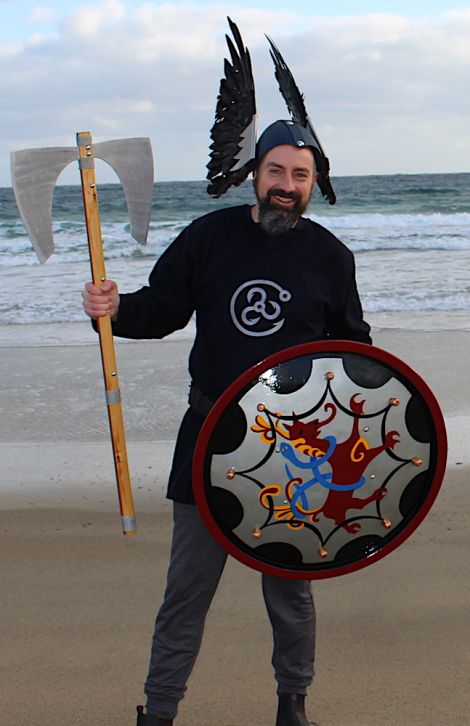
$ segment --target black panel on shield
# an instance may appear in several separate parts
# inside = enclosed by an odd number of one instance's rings
[[[295,546],[282,542],[275,543],[266,543],[255,548],[256,556],[267,562],[272,562],[287,566],[298,566],[302,565],[302,554]]]
[[[421,442],[428,443],[431,439],[431,431],[430,424],[427,413],[419,396],[413,395],[409,401],[406,410],[405,419],[408,430],[413,438]]]
[[[243,441],[246,433],[247,425],[245,414],[240,406],[236,403],[232,403],[224,411],[219,420],[208,445],[207,449],[208,455],[229,453],[239,447]]]
[[[338,564],[342,564],[364,558],[373,554],[379,550],[383,539],[377,535],[366,535],[358,538],[348,543],[338,550],[335,560]]]
[[[352,381],[361,386],[368,388],[379,388],[390,380],[393,376],[393,371],[389,368],[382,365],[374,360],[353,354],[343,353],[342,358],[345,371]]]
[[[430,477],[429,472],[423,471],[416,476],[413,480],[408,483],[400,498],[399,507],[400,512],[403,518],[411,518],[419,508],[422,502],[426,497],[432,480]]]
[[[218,522],[221,527],[229,533],[234,529],[238,527],[243,520],[244,512],[243,508],[238,498],[233,493],[221,488],[213,486],[208,488],[206,493],[210,511],[217,511]]]
[[[280,364],[270,369],[268,376],[261,376],[262,382],[270,388],[274,392],[287,395],[301,389],[310,378],[312,366],[312,360],[311,356],[301,356]]]

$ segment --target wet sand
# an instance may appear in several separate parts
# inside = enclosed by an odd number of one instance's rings
[[[118,344],[118,356],[130,462],[139,528],[137,536],[121,536],[97,345],[6,345],[0,349],[0,390],[1,522],[2,622],[0,722],[17,726],[124,726],[135,723],[135,705],[141,702],[155,611],[163,593],[171,527],[171,506],[164,496],[174,438],[186,401],[188,340]],[[308,698],[309,714],[324,726],[467,726],[470,707],[470,494],[469,480],[470,390],[467,361],[470,333],[462,331],[410,332],[398,329],[376,331],[375,343],[403,358],[419,372],[435,392],[444,413],[449,437],[448,469],[439,497],[421,526],[400,548],[373,566],[347,576],[314,583],[318,620],[316,678]],[[178,726],[274,726],[276,698],[270,662],[271,638],[260,592],[259,574],[230,559],[208,619],[203,646],[177,721]]]

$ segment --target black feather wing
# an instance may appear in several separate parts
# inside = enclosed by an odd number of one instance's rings
[[[270,45],[270,52],[275,68],[275,76],[278,82],[280,91],[286,103],[289,112],[293,121],[301,125],[309,130],[313,136],[318,147],[318,152],[315,154],[318,177],[317,183],[323,196],[333,205],[336,201],[336,196],[332,187],[329,177],[330,166],[329,161],[323,150],[322,146],[308,116],[305,105],[304,98],[297,85],[289,68],[283,58],[278,48],[270,38],[266,36]]]
[[[226,39],[231,61],[225,59],[224,66],[225,77],[221,79],[215,114],[215,121],[211,131],[210,160],[207,166],[207,178],[210,182],[207,188],[208,193],[219,198],[232,184],[237,186],[243,182],[254,167],[254,160],[256,140],[256,108],[254,82],[249,52],[244,45],[236,23],[227,18],[234,41],[226,34]]]

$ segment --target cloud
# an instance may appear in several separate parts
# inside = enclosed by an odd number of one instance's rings
[[[29,22],[32,24],[49,24],[55,21],[57,17],[56,11],[51,8],[41,6],[37,6],[32,12],[29,17]]]
[[[5,42],[0,44],[0,58],[6,58],[18,55],[21,52],[22,48],[21,44],[18,42]]]
[[[64,23],[64,29],[73,36],[86,38],[91,37],[96,37],[102,33],[108,32],[125,17],[125,4],[119,0],[104,0],[103,2],[82,6],[72,12]]]
[[[4,148],[0,157],[0,184],[9,185],[8,150],[32,146],[73,144],[76,131],[91,129],[95,139],[150,135],[157,159],[158,179],[204,178],[209,138],[226,48],[226,5],[203,7],[193,3],[135,4],[109,0],[90,5],[83,5],[61,17],[51,34],[33,35],[24,42],[0,45],[3,69],[0,79],[0,93],[3,103],[0,126]],[[279,46],[305,96],[310,115],[337,174],[467,170],[470,166],[468,72],[470,57],[470,10],[457,10],[432,20],[405,18],[391,12],[352,17],[299,16],[295,11],[250,10],[238,10],[235,18],[252,55],[261,127],[287,114],[275,80],[264,32],[268,33]]]

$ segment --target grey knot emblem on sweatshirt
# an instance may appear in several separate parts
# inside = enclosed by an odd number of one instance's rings
[[[232,321],[239,331],[246,335],[259,337],[274,334],[283,326],[284,322],[283,310],[284,304],[290,301],[292,297],[291,293],[272,281],[259,279],[246,282],[239,286],[232,296],[230,310]]]

